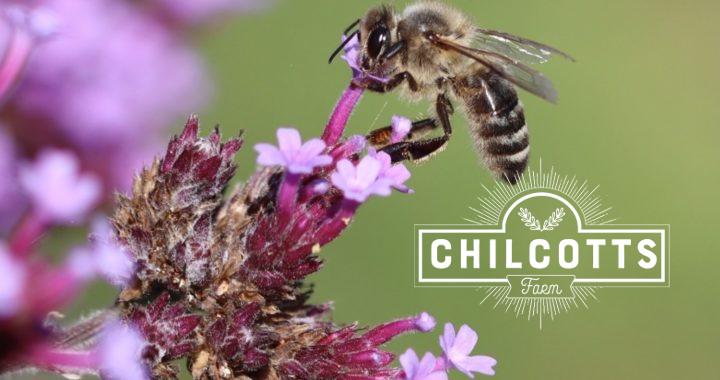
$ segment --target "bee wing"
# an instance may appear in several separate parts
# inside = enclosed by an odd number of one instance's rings
[[[552,103],[557,102],[557,92],[549,79],[543,74],[519,61],[496,52],[487,50],[464,46],[437,36],[433,36],[432,41],[443,48],[455,51],[482,64],[515,85]]]
[[[518,61],[522,61],[528,63],[544,63],[554,56],[559,56],[574,62],[575,60],[572,56],[551,46],[538,42],[503,32],[479,28],[476,28],[473,38],[476,46],[481,49],[495,52]]]

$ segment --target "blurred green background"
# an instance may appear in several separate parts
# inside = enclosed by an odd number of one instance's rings
[[[521,92],[532,137],[531,166],[536,169],[541,157],[544,165],[600,185],[599,193],[620,223],[671,223],[671,288],[601,289],[590,310],[576,310],[542,326],[478,304],[484,293],[475,289],[443,289],[413,288],[413,223],[462,223],[491,177],[478,163],[461,115],[454,116],[455,133],[447,150],[428,163],[412,168],[414,194],[372,199],[361,208],[352,227],[322,252],[326,267],[310,279],[316,284],[315,302],[335,301],[334,320],[369,325],[428,310],[441,322],[467,323],[481,335],[476,351],[498,358],[497,379],[720,379],[720,334],[716,276],[720,264],[716,229],[720,226],[715,198],[720,180],[718,168],[720,64],[720,1],[589,1],[455,0],[451,3],[470,14],[480,25],[547,42],[576,56],[578,63],[554,61],[541,67],[560,91],[560,103],[554,106]],[[238,182],[255,169],[253,143],[274,140],[277,126],[295,125],[306,137],[319,135],[350,75],[345,63],[327,64],[327,57],[338,43],[342,29],[376,1],[282,0],[266,13],[238,18],[229,24],[198,36],[217,80],[217,94],[210,108],[200,115],[206,129],[218,122],[227,137],[244,128],[247,146],[239,155]],[[429,104],[408,105],[393,95],[366,94],[350,122],[348,133],[362,133],[387,124],[394,113],[415,118],[425,114]],[[436,333],[400,337],[389,346],[398,353],[412,346],[418,351],[439,352]],[[95,288],[84,299],[96,304],[110,290]],[[407,2],[397,1],[394,5],[401,9]]]

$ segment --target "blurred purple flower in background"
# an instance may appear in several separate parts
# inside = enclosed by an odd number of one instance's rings
[[[210,21],[220,16],[240,12],[252,12],[265,9],[273,4],[274,0],[145,0],[149,3],[157,7],[174,21],[184,24],[196,24]]]
[[[48,0],[41,3],[44,9],[56,15],[59,24],[56,35],[36,46],[14,93],[5,108],[5,113],[16,135],[30,151],[46,145],[61,144],[76,151],[87,166],[103,176],[110,188],[117,186],[126,187],[137,166],[127,163],[126,156],[139,161],[149,159],[159,148],[169,125],[176,119],[200,107],[206,100],[208,82],[201,59],[195,52],[161,23],[127,2],[110,0],[83,1],[69,0]]]
[[[72,270],[79,277],[91,278],[99,274],[108,282],[120,288],[124,287],[131,279],[135,271],[135,264],[129,252],[124,247],[117,243],[111,225],[102,217],[98,217],[93,221],[92,232],[89,238],[90,242],[87,246],[79,247],[72,252],[70,257]]]
[[[7,198],[17,198],[17,207],[0,204],[14,219],[0,222],[15,226],[0,239],[0,376],[31,368],[68,375],[96,374],[108,379],[178,378],[177,359],[184,359],[193,378],[396,379],[443,380],[452,368],[472,377],[474,372],[493,374],[494,358],[470,355],[478,335],[465,324],[456,335],[450,323],[441,339],[442,357],[425,354],[421,360],[409,349],[394,367],[395,355],[382,346],[402,334],[433,331],[437,320],[426,312],[364,329],[355,324],[332,323],[329,304],[312,304],[305,279],[322,268],[321,248],[339,237],[355,218],[358,207],[371,195],[389,195],[393,188],[406,193],[410,173],[402,163],[393,165],[388,154],[372,150],[363,136],[343,137],[346,124],[364,89],[355,83],[371,74],[362,72],[352,55],[358,43],[349,45],[345,54],[354,76],[334,110],[321,138],[303,142],[297,129],[278,130],[278,147],[258,143],[258,163],[264,166],[228,196],[223,195],[236,169],[234,159],[243,142],[241,136],[223,142],[218,130],[200,138],[198,117],[192,115],[181,134],[172,139],[163,154],[136,176],[130,193],[119,195],[111,221],[96,218],[88,244],[75,247],[56,265],[41,254],[43,240],[58,226],[84,224],[105,192],[125,184],[148,154],[153,154],[173,119],[200,106],[207,99],[207,78],[198,55],[181,39],[181,28],[209,19],[216,13],[246,9],[262,3],[249,1],[137,0],[47,0],[32,3],[16,0],[0,6],[0,47],[4,53],[0,62],[0,118],[5,125],[0,133],[0,175],[5,175]],[[72,324],[59,323],[56,311],[68,305],[90,281],[100,276],[121,289],[113,304]],[[408,133],[408,119],[394,118],[393,138],[400,139]]]
[[[90,174],[80,174],[80,164],[71,152],[49,149],[40,153],[35,163],[22,165],[20,169],[19,178],[21,185],[30,198],[36,213],[43,220],[61,222],[67,224],[73,224],[83,221],[80,219],[91,210],[99,199],[101,194],[101,184],[95,176]]]
[[[159,152],[174,121],[202,108],[212,94],[212,85],[202,59],[186,37],[187,28],[230,16],[266,8],[271,2],[259,0],[100,0],[88,1],[66,0],[45,0],[39,1],[9,0],[0,5],[0,148],[9,144],[17,148],[0,154],[0,175],[14,172],[13,155],[32,156],[48,146],[72,150],[85,169],[102,178],[105,196],[117,188],[127,190],[133,174],[146,162]],[[5,197],[0,203],[0,222],[0,234],[17,220],[18,207],[8,208],[17,177],[5,175]],[[8,144],[8,137],[16,141]]]

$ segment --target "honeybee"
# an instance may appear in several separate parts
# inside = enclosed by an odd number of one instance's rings
[[[557,101],[557,93],[549,79],[527,65],[544,62],[556,55],[573,61],[569,55],[544,44],[502,32],[477,27],[464,13],[443,3],[435,1],[418,1],[397,14],[391,7],[381,6],[371,9],[346,30],[346,35],[356,28],[330,58],[331,63],[335,55],[353,38],[357,38],[362,48],[359,65],[368,75],[353,83],[375,92],[384,93],[400,87],[402,95],[412,100],[427,99],[435,101],[435,116],[431,118],[415,122],[409,135],[402,141],[390,144],[391,126],[369,132],[368,139],[375,147],[388,153],[394,161],[408,160],[419,161],[428,158],[445,147],[452,133],[449,117],[454,112],[452,103],[460,103],[468,121],[476,150],[488,168],[498,177],[512,184],[516,183],[526,168],[529,156],[529,137],[522,104],[517,97],[516,86],[553,103]],[[439,124],[444,134],[438,137],[423,138]]]

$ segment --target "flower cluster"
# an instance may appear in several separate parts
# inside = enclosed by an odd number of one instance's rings
[[[7,140],[16,154],[0,157],[5,161],[0,169],[5,185],[13,187],[18,180],[13,158],[24,159],[50,148],[61,148],[73,152],[83,168],[92,172],[103,182],[103,201],[108,200],[114,188],[127,189],[135,172],[160,151],[173,122],[204,105],[212,89],[204,63],[186,36],[189,28],[213,21],[218,16],[260,9],[268,3],[261,0],[99,0],[88,1],[66,0],[46,0],[36,1],[9,0],[0,2],[0,140]],[[16,217],[28,203],[18,192],[0,199],[0,221],[0,235],[7,231],[3,227],[17,222]]]
[[[266,379],[444,379],[452,368],[472,377],[474,373],[493,374],[494,358],[470,355],[478,335],[466,325],[456,332],[448,323],[440,340],[443,356],[426,355],[420,360],[411,348],[399,358],[401,367],[393,366],[395,355],[382,347],[400,334],[432,332],[437,322],[427,311],[366,329],[355,324],[339,325],[329,320],[330,306],[309,304],[311,289],[304,285],[306,277],[322,268],[321,248],[338,237],[354,218],[359,207],[373,196],[389,196],[393,190],[408,193],[410,173],[403,164],[393,164],[386,153],[368,148],[364,136],[343,137],[345,126],[362,90],[351,84],[336,108],[321,138],[303,141],[298,130],[283,127],[277,131],[277,145],[255,144],[260,170],[225,197],[224,192],[235,171],[234,157],[244,143],[240,136],[223,142],[218,129],[200,138],[198,117],[190,117],[182,133],[171,140],[163,156],[137,174],[130,194],[120,195],[109,224],[102,219],[95,220],[89,244],[72,250],[63,264],[55,268],[37,256],[38,243],[53,226],[83,223],[101,195],[99,178],[82,170],[74,156],[62,151],[50,151],[18,169],[21,183],[32,205],[5,245],[0,245],[0,338],[7,343],[0,350],[0,374],[32,368],[65,374],[97,374],[108,379],[173,379],[179,376],[178,359],[184,359],[193,379],[261,378]],[[99,275],[121,289],[113,306],[69,326],[59,323],[55,311],[69,301],[87,281]],[[394,118],[393,138],[402,139],[410,130],[406,119]]]

